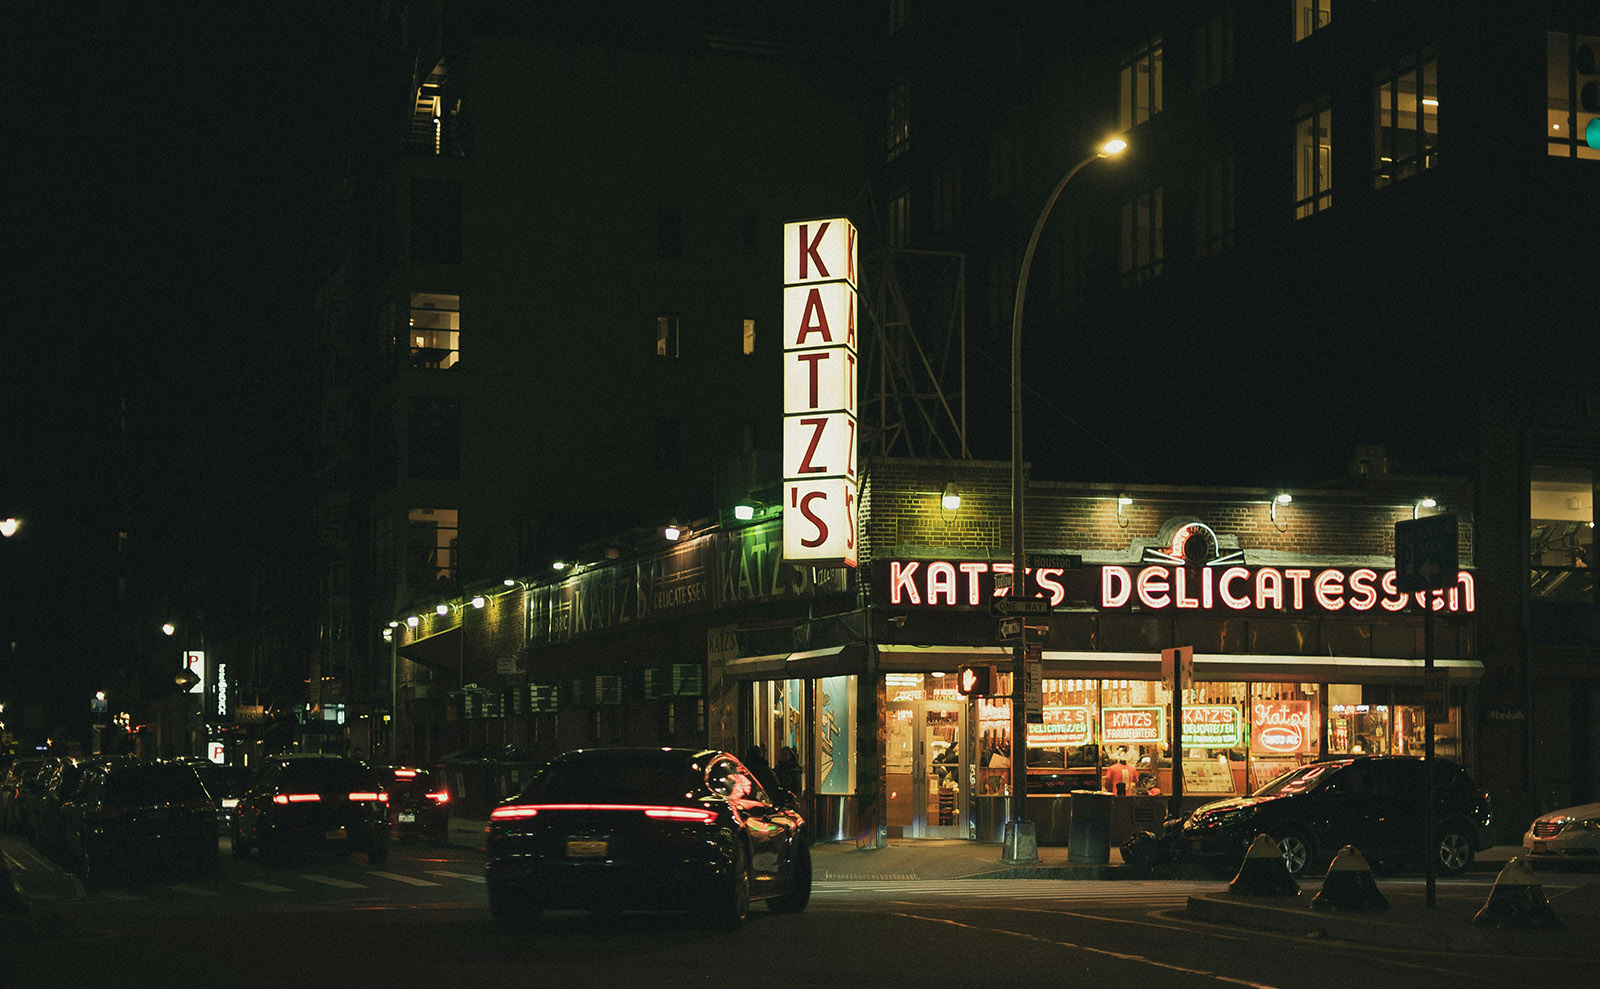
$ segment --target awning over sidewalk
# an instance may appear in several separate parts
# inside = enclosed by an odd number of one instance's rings
[[[1424,660],[1374,657],[1214,654],[1195,654],[1195,676],[1200,681],[1311,682],[1380,684],[1420,684],[1425,665]],[[814,650],[742,658],[729,663],[723,673],[727,678],[744,681],[798,679],[865,673],[866,645],[854,644]],[[1047,678],[1128,679],[1154,680],[1162,677],[1160,653],[1044,651],[1044,673]],[[878,647],[879,669],[886,672],[950,672],[964,664],[979,663],[1010,664],[1013,654],[1008,646],[981,646],[884,644]],[[1483,666],[1478,660],[1436,659],[1433,667],[1458,684],[1474,684],[1482,678]]]

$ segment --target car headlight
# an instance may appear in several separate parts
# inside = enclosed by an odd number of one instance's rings
[[[1190,826],[1199,829],[1209,829],[1233,826],[1248,820],[1254,816],[1254,810],[1250,808],[1236,808],[1207,813],[1203,815],[1197,815],[1191,819]]]

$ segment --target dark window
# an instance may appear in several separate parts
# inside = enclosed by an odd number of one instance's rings
[[[455,480],[460,478],[460,400],[437,398],[413,398],[411,402],[408,451],[408,474],[414,479]]]
[[[530,802],[559,803],[582,802],[659,804],[683,804],[700,784],[680,757],[653,759],[649,757],[628,757],[618,754],[593,758],[559,760],[548,765],[523,792],[519,799]]]
[[[105,803],[115,805],[138,803],[151,803],[208,798],[200,779],[190,767],[180,764],[152,764],[125,767],[108,773],[105,785]]]
[[[657,254],[659,258],[681,258],[683,249],[682,210],[670,208],[662,208],[658,210],[657,231]]]
[[[675,470],[681,465],[681,435],[680,422],[677,418],[661,417],[656,420],[656,468],[666,470]]]
[[[753,214],[746,214],[743,219],[743,245],[745,254],[753,256],[759,254],[759,243],[760,239],[759,232],[758,217]]]
[[[413,262],[449,264],[462,262],[462,227],[463,205],[462,190],[459,183],[428,179],[414,179],[411,183],[410,255]]]

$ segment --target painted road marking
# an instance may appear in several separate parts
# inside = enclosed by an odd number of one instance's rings
[[[367,888],[364,884],[347,881],[331,877],[313,874],[307,874],[299,877],[306,880],[342,889],[363,889]]]
[[[417,886],[435,887],[441,884],[427,880],[384,871],[369,871],[367,874]]]

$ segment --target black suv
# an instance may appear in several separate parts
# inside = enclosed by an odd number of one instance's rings
[[[1225,870],[1237,866],[1256,835],[1267,834],[1278,844],[1291,874],[1299,877],[1311,864],[1328,862],[1345,845],[1355,846],[1372,864],[1424,866],[1427,840],[1424,762],[1419,758],[1398,756],[1335,757],[1285,771],[1248,796],[1212,802],[1167,823],[1165,840],[1174,844],[1178,859],[1207,861]],[[1436,839],[1431,851],[1436,872],[1453,875],[1467,870],[1477,851],[1492,844],[1490,800],[1458,763],[1433,759]]]
[[[384,789],[384,780],[363,761],[344,757],[298,754],[269,758],[250,787],[240,796],[232,822],[233,855],[245,859],[254,846],[265,860],[277,860],[287,851],[364,852],[370,865],[384,864],[389,852],[388,794]]]

